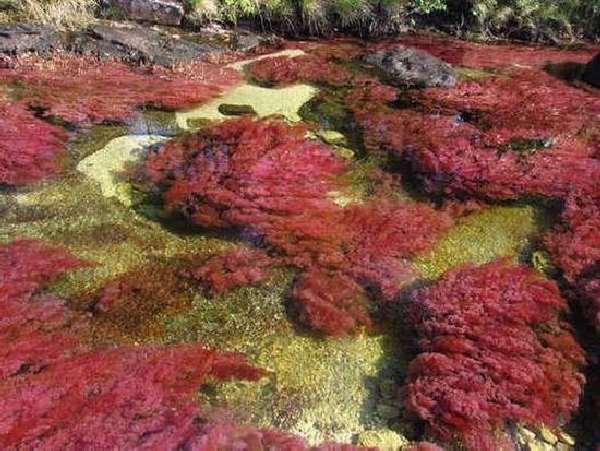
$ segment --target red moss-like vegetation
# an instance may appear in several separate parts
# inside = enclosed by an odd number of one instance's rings
[[[148,178],[160,187],[166,207],[182,213],[195,223],[204,227],[238,229],[244,237],[278,254],[277,262],[307,270],[307,276],[301,277],[295,293],[304,319],[317,328],[331,334],[348,333],[354,325],[369,323],[362,306],[366,288],[382,300],[391,300],[400,287],[411,275],[406,259],[431,246],[439,235],[452,225],[449,217],[425,205],[378,198],[368,202],[342,208],[332,202],[328,193],[345,189],[344,175],[349,169],[348,164],[325,145],[304,139],[304,128],[290,127],[278,121],[260,121],[245,118],[210,127],[196,134],[168,142],[147,161],[143,170]],[[225,268],[218,286],[237,285],[239,279],[255,279],[259,274],[249,275],[247,269],[228,268],[218,259],[214,265],[209,264],[202,270],[209,274]],[[326,291],[339,282],[344,289],[331,295]],[[318,314],[316,309],[322,309],[321,321],[317,321]],[[332,318],[331,323],[325,324],[325,318]]]
[[[453,89],[429,89],[413,94],[420,104],[420,110],[393,110],[382,104],[363,106],[353,99],[361,97],[361,90],[347,100],[364,132],[365,148],[371,152],[392,152],[404,157],[412,162],[413,167],[430,191],[495,199],[509,199],[530,195],[565,198],[574,190],[592,195],[600,190],[600,160],[596,159],[595,137],[598,129],[597,116],[600,111],[600,101],[597,97],[537,72],[520,70],[507,76],[491,77],[479,82],[463,82]],[[362,90],[362,98],[369,99],[376,90],[372,87]]]
[[[55,174],[59,168],[57,160],[64,151],[67,134],[60,128],[53,126],[37,118],[20,103],[12,103],[0,99],[0,185],[20,186],[38,181]]]
[[[80,343],[78,336],[84,332],[89,319],[71,312],[63,301],[40,292],[43,286],[69,269],[80,267],[83,263],[59,249],[34,241],[17,241],[0,248],[0,312],[2,316],[0,327],[0,410],[3,414],[0,419],[0,446],[7,449],[18,447],[67,448],[73,447],[116,448],[181,446],[201,434],[196,418],[198,414],[196,405],[191,396],[195,388],[208,377],[227,379],[236,377],[254,380],[261,376],[261,372],[250,366],[238,354],[220,353],[195,345],[161,348],[157,347],[119,348],[94,350]]]
[[[555,230],[547,234],[544,241],[554,263],[562,270],[565,277],[574,288],[575,293],[585,309],[597,330],[600,330],[600,199],[577,195],[572,195],[567,199],[565,207],[561,217],[562,221]]]
[[[519,421],[529,424],[557,427],[567,422],[578,406],[584,379],[579,369],[584,363],[584,354],[560,316],[567,306],[554,283],[542,278],[529,268],[511,265],[501,260],[481,267],[466,266],[450,271],[434,287],[418,290],[413,296],[412,313],[418,335],[421,354],[411,363],[406,394],[407,407],[426,423],[430,433],[445,441],[461,438],[469,449],[497,449],[495,434],[509,421]]]
[[[233,70],[221,68],[205,63],[195,63],[173,71],[162,68],[131,68],[122,63],[110,61],[99,61],[90,57],[54,56],[52,60],[28,59],[21,60],[13,67],[0,69],[0,77],[6,81],[19,83],[23,87],[20,100],[32,108],[40,110],[47,116],[57,117],[69,123],[83,125],[127,120],[138,107],[147,106],[170,110],[187,108],[206,101],[218,95],[222,89],[240,81],[239,75]]]
[[[532,66],[540,68],[549,63],[556,64],[568,62],[583,63],[589,62],[597,52],[597,48],[586,46],[578,49],[568,50],[542,45],[536,46],[530,44],[524,45],[510,43],[486,44],[422,35],[413,35],[379,41],[369,46],[369,51],[374,51],[384,48],[392,47],[399,44],[424,50],[439,58],[451,64],[474,68],[491,69],[513,65]]]
[[[269,268],[274,265],[274,261],[262,252],[243,249],[229,252],[211,257],[204,265],[190,271],[190,276],[204,284],[209,290],[216,294],[238,287],[258,284],[269,277]]]
[[[247,71],[252,78],[262,83],[277,85],[287,85],[299,82],[304,82],[322,84],[327,84],[331,86],[342,86],[348,83],[352,75],[344,68],[324,58],[314,55],[300,55],[302,56],[291,57],[281,56],[262,59],[252,63],[247,66]]]

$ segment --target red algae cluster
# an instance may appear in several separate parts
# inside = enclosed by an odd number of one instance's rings
[[[382,197],[342,208],[332,201],[330,193],[344,189],[343,175],[349,170],[349,164],[339,157],[327,145],[305,139],[304,127],[292,127],[278,121],[243,118],[208,127],[199,133],[170,141],[148,159],[143,169],[147,177],[163,191],[164,203],[168,209],[182,213],[194,223],[204,227],[237,229],[245,239],[254,242],[275,255],[272,263],[295,266],[305,271],[300,277],[294,292],[303,319],[309,324],[330,335],[346,334],[357,326],[370,324],[366,310],[367,290],[381,300],[391,300],[411,273],[406,259],[430,247],[451,224],[450,218],[426,205],[400,201]],[[260,280],[268,260],[258,257],[258,267],[249,269],[251,262],[245,254],[235,254],[209,263],[195,272],[217,291],[245,280],[252,282]],[[217,278],[215,269],[224,270]]]
[[[565,207],[561,217],[562,221],[555,229],[547,234],[544,241],[554,263],[561,268],[566,279],[574,288],[576,297],[580,299],[584,310],[588,315],[597,331],[600,331],[600,197],[595,198],[573,194],[567,199]]]
[[[299,82],[306,82],[320,84],[327,84],[331,86],[342,86],[348,83],[351,76],[347,70],[323,57],[315,55],[300,55],[302,56],[291,57],[281,56],[261,59],[248,65],[247,70],[250,76],[254,79],[262,83],[281,85],[287,85]]]
[[[89,57],[65,56],[55,56],[50,60],[42,60],[35,58],[21,60],[11,67],[0,69],[0,77],[5,81],[18,83],[23,87],[19,99],[30,107],[42,111],[43,115],[59,118],[65,122],[77,125],[87,125],[105,122],[122,122],[129,118],[138,107],[149,106],[169,110],[189,108],[216,97],[222,89],[240,82],[240,77],[235,71],[206,63],[189,64],[182,70],[170,70],[162,68],[133,68],[121,62],[97,60]]]
[[[425,35],[411,35],[379,41],[368,46],[368,51],[373,51],[399,44],[423,50],[451,64],[480,69],[493,69],[513,65],[518,65],[542,68],[547,64],[574,63],[586,64],[594,57],[598,50],[592,46],[583,46],[577,49],[562,49],[548,46],[527,44],[527,45],[503,42],[496,45],[485,43],[478,43]]]
[[[303,439],[289,434],[203,419],[192,394],[208,378],[223,380],[236,379],[256,380],[262,376],[262,372],[248,364],[240,354],[212,351],[197,344],[162,347],[156,346],[124,346],[96,349],[80,341],[93,318],[72,312],[64,301],[42,292],[44,286],[69,270],[88,265],[58,248],[38,241],[20,240],[0,247],[0,312],[3,320],[0,326],[0,431],[0,447],[5,448],[79,449],[84,448],[105,449],[140,448],[163,449],[179,448],[203,450],[238,449],[327,450],[366,451],[370,448],[327,443],[317,447],[309,447]]]
[[[58,160],[64,152],[67,133],[62,129],[47,123],[36,117],[21,103],[14,103],[4,100],[0,100],[0,185],[19,186],[39,181],[56,173],[59,169]]]
[[[60,249],[35,241],[24,240],[0,247],[0,309],[3,319],[0,328],[0,369],[0,411],[4,412],[0,420],[0,446],[9,449],[16,447],[66,448],[165,447],[179,442],[182,446],[201,435],[197,421],[198,411],[192,396],[194,389],[208,377],[227,380],[234,377],[255,380],[263,374],[248,364],[237,354],[215,352],[198,345],[166,347],[120,347],[98,350],[81,343],[79,339],[90,319],[71,312],[64,301],[39,291],[48,283],[69,269],[80,267],[84,264]]]
[[[584,380],[579,368],[584,364],[584,353],[559,315],[568,308],[555,283],[542,278],[531,269],[521,266],[513,266],[501,260],[479,267],[467,266],[451,270],[435,286],[416,291],[413,295],[411,309],[419,340],[420,353],[410,366],[406,395],[406,406],[426,423],[431,434],[446,442],[460,437],[470,450],[498,449],[498,433],[507,422],[514,421],[558,427],[566,422],[577,408]]]

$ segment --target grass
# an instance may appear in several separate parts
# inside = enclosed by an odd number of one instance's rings
[[[96,0],[21,0],[11,4],[5,0],[5,3],[10,6],[2,8],[5,16],[0,18],[9,21],[19,21],[53,26],[60,29],[71,29],[84,27],[90,23],[94,18],[94,13],[98,5]]]

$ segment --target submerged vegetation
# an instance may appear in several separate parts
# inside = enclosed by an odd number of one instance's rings
[[[239,53],[171,68],[132,66],[117,61],[65,54],[7,59],[1,67],[0,134],[0,332],[0,399],[2,447],[177,447],[195,449],[357,450],[367,447],[437,450],[437,444],[408,442],[431,439],[451,449],[521,449],[532,430],[573,445],[563,428],[576,432],[577,447],[592,444],[577,415],[584,391],[593,405],[596,388],[585,384],[584,369],[599,357],[588,341],[600,323],[599,92],[577,80],[557,78],[547,66],[589,61],[597,49],[589,45],[574,49],[482,44],[414,34],[369,42],[350,40],[278,42],[258,48],[266,54],[249,62]],[[451,1],[397,3],[314,2],[277,6],[295,32],[321,33],[335,27],[373,35],[430,14],[443,21],[457,13]],[[403,46],[418,48],[457,67],[456,86],[419,88],[399,82],[381,68],[368,64],[370,53],[398,51]],[[233,22],[256,16],[276,28],[281,19],[261,3],[222,2],[212,5],[212,14]],[[502,27],[477,16],[481,27],[506,32],[528,5],[497,1],[488,8],[512,7]],[[196,1],[189,8],[209,7]]]

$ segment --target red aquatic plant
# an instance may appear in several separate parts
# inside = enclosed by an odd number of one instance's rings
[[[413,97],[425,106],[431,113],[460,114],[465,118],[471,117],[474,124],[485,132],[483,138],[488,145],[505,145],[516,139],[546,139],[571,136],[575,136],[587,126],[593,126],[600,111],[600,97],[570,85],[537,69],[519,69],[504,70],[504,73],[474,81],[463,81],[452,89],[432,88],[413,93]]]
[[[242,286],[254,285],[268,278],[269,274],[269,269],[275,261],[262,252],[245,249],[241,249],[214,256],[210,258],[201,266],[190,271],[190,275],[201,282],[214,293],[221,293],[230,289]]]
[[[369,45],[367,50],[372,51],[393,47],[399,44],[424,50],[441,59],[451,64],[474,68],[491,69],[512,65],[531,66],[541,68],[550,63],[554,64],[565,63],[587,63],[598,51],[596,47],[588,45],[573,49],[562,49],[553,46],[511,43],[498,43],[492,44],[471,42],[426,35],[406,35],[385,40],[381,40]]]
[[[248,65],[247,70],[250,76],[259,82],[277,85],[287,85],[299,82],[304,82],[322,84],[327,84],[333,86],[342,86],[348,83],[352,75],[345,68],[326,59],[313,55],[302,55],[294,57],[280,56],[261,59]]]
[[[255,380],[263,374],[245,362],[241,355],[211,351],[199,345],[168,347],[121,347],[99,350],[92,349],[79,340],[91,319],[71,312],[63,301],[40,292],[43,286],[69,269],[79,267],[84,264],[60,249],[35,241],[17,241],[0,248],[0,310],[2,317],[0,328],[0,412],[0,446],[7,449],[19,447],[66,448],[126,448],[143,446],[160,447],[183,443],[200,434],[197,422],[198,410],[191,396],[194,389],[208,377],[227,379],[234,377]]]
[[[233,228],[241,231],[243,237],[277,253],[277,263],[309,270],[310,276],[305,283],[312,287],[310,296],[299,295],[310,291],[296,290],[301,309],[309,302],[315,305],[315,296],[325,296],[319,301],[341,311],[343,306],[349,306],[348,318],[338,320],[337,325],[365,324],[364,315],[357,315],[353,299],[362,296],[349,294],[352,299],[327,298],[323,287],[331,286],[330,272],[339,273],[333,277],[343,282],[345,293],[358,293],[357,284],[372,291],[382,300],[390,300],[411,274],[406,259],[431,246],[439,235],[451,225],[450,218],[426,205],[381,199],[343,208],[332,202],[331,193],[344,191],[349,164],[335,154],[332,149],[318,142],[305,139],[303,127],[290,127],[278,121],[254,121],[248,117],[210,127],[196,134],[168,142],[148,159],[143,169],[147,177],[161,188],[166,208],[182,213],[195,223],[205,227]],[[221,287],[248,277],[247,270],[224,270]],[[315,315],[302,315],[316,327]],[[336,328],[318,324],[330,333]],[[206,272],[213,272],[209,262]],[[336,332],[349,332],[348,327]]]
[[[64,151],[67,138],[66,132],[37,118],[20,103],[12,103],[5,100],[0,100],[0,185],[6,185],[17,186],[35,182],[55,174],[59,168],[58,160]]]
[[[552,231],[547,234],[544,241],[553,261],[562,271],[566,279],[575,289],[575,294],[597,330],[600,330],[600,199],[574,194],[567,199],[561,216],[562,222]]]
[[[480,267],[466,266],[452,270],[432,287],[419,290],[413,295],[412,314],[419,337],[418,345],[421,352],[410,365],[406,397],[407,407],[425,422],[431,433],[445,441],[460,437],[470,449],[496,449],[494,434],[509,421],[519,421],[530,424],[557,427],[567,422],[578,405],[584,379],[579,369],[584,363],[584,353],[559,315],[568,308],[555,283],[543,278],[527,267],[511,265],[505,261],[500,260]]]
[[[80,125],[87,125],[104,122],[125,121],[140,107],[147,106],[170,110],[187,108],[206,101],[218,95],[222,89],[240,81],[239,75],[231,69],[217,67],[207,63],[198,63],[186,66],[186,71],[157,68],[132,68],[120,62],[97,60],[91,57],[55,56],[51,60],[29,59],[22,60],[12,67],[0,69],[0,75],[5,81],[18,83],[24,88],[20,92],[20,100],[31,107],[41,111],[43,115],[57,117],[69,123]]]

